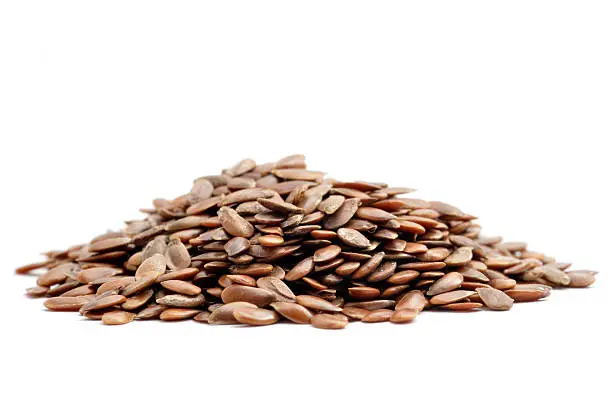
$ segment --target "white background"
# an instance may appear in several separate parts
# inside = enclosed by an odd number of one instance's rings
[[[2,338],[0,366],[2,406],[225,406],[556,406],[609,407],[610,325],[609,276],[612,79],[612,9],[609,1],[230,1],[208,2],[111,1],[19,1],[0,1],[0,104],[2,248]],[[592,289],[556,291],[546,302],[516,305],[509,313],[424,313],[410,326],[352,324],[340,333],[290,325],[252,329],[150,322],[111,327],[80,319],[78,315],[44,312],[41,301],[24,298],[23,291],[35,278],[13,275],[14,267],[37,259],[37,253],[78,243],[134,217],[156,197],[173,197],[188,190],[193,178],[218,171],[247,156],[264,163],[298,151],[308,156],[309,166],[343,179],[364,179],[417,188],[416,197],[445,200],[479,216],[486,234],[529,241],[531,247],[583,268],[602,271]]]

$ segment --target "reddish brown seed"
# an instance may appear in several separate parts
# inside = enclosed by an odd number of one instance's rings
[[[530,302],[539,300],[544,298],[548,296],[547,292],[534,288],[519,288],[518,285],[514,288],[503,292],[517,302]]]
[[[169,243],[165,253],[167,266],[172,270],[178,270],[186,268],[190,266],[191,262],[191,258],[189,252],[185,246],[178,238],[173,238],[175,239],[171,239]]]
[[[427,292],[427,296],[434,296],[442,293],[451,291],[461,287],[463,281],[463,277],[460,273],[456,272],[450,272],[442,277],[432,284]]]
[[[343,319],[337,315],[322,313],[313,316],[311,320],[311,325],[316,328],[323,329],[344,329],[348,323],[348,319]]]
[[[396,310],[413,309],[419,312],[429,305],[429,301],[425,297],[421,291],[417,290],[413,290],[403,295],[398,301],[395,307]]]
[[[199,270],[196,268],[187,268],[165,273],[159,276],[156,280],[158,282],[162,282],[168,280],[189,280],[193,278],[198,274]]]
[[[266,235],[259,237],[258,241],[260,245],[267,247],[274,247],[282,245],[284,241],[283,237],[276,235]]]
[[[114,276],[122,273],[123,271],[121,269],[108,267],[94,267],[79,271],[76,275],[77,280],[82,283],[90,283],[101,278]]]
[[[160,283],[165,288],[174,292],[182,294],[194,296],[199,294],[203,291],[201,288],[188,282],[183,281],[179,280],[167,280]]]
[[[195,316],[202,311],[194,309],[174,308],[167,308],[159,315],[160,319],[164,321],[176,321],[189,319]]]
[[[389,321],[391,317],[394,313],[394,311],[389,309],[380,309],[369,312],[362,320],[362,322],[370,323],[381,322]]]
[[[331,215],[327,219],[324,223],[325,229],[332,230],[336,229],[346,224],[355,214],[360,204],[360,199],[356,198],[349,198],[344,201],[338,210]]]
[[[300,295],[296,297],[297,303],[307,308],[319,311],[330,312],[339,312],[343,310],[340,307],[336,306],[329,302],[319,297],[310,295]]]
[[[128,323],[134,320],[136,314],[128,312],[119,310],[113,310],[115,311],[110,311],[103,314],[101,319],[104,324],[109,325],[120,325]]]
[[[290,302],[273,302],[270,306],[278,313],[287,319],[295,323],[302,324],[309,324],[313,315],[310,311],[301,305],[296,303]]]
[[[506,290],[511,289],[515,287],[517,282],[513,279],[494,279],[489,282],[490,286],[496,289],[501,290]]]
[[[226,280],[231,281],[232,284],[236,284],[254,287],[256,286],[256,281],[253,277],[246,275],[235,274],[231,274],[229,275],[223,275],[228,279]],[[225,285],[228,286],[230,285]]]
[[[400,285],[408,283],[419,277],[420,273],[416,271],[410,270],[405,270],[396,273],[387,279],[387,283],[394,285]]]
[[[274,269],[274,265],[265,263],[254,263],[247,265],[234,265],[230,267],[230,272],[233,274],[239,274],[258,277],[263,276],[269,275]]]
[[[44,306],[48,309],[54,311],[78,311],[84,304],[88,303],[89,299],[82,297],[55,297],[47,299],[44,303]]]
[[[45,287],[37,286],[26,289],[26,295],[32,297],[40,297],[46,295],[49,289],[49,288]]]
[[[101,240],[94,243],[90,244],[88,250],[91,252],[102,252],[107,251],[113,249],[121,248],[131,243],[131,238],[127,237],[117,237],[111,238]]]
[[[408,323],[413,321],[417,316],[419,312],[416,309],[400,309],[395,311],[391,316],[389,320],[394,323],[400,324],[403,323]]]
[[[150,257],[144,260],[138,268],[135,274],[136,280],[147,278],[153,278],[155,279],[160,276],[165,272],[166,268],[166,259],[164,255],[160,254],[155,254]]]
[[[366,309],[354,307],[344,307],[342,311],[342,313],[349,317],[350,319],[357,320],[362,320],[366,315],[370,313],[370,311]]]
[[[442,308],[446,310],[457,311],[473,311],[482,307],[483,305],[482,303],[478,302],[460,302],[456,303],[453,303],[439,306]]]
[[[234,318],[240,323],[246,324],[254,326],[259,326],[270,325],[276,323],[279,319],[279,315],[275,311],[271,310],[256,308],[239,308],[234,309],[233,314]]]
[[[442,293],[433,297],[429,300],[432,305],[440,305],[453,303],[469,297],[477,292],[465,290],[456,290],[454,291]]]
[[[300,279],[308,275],[313,270],[314,266],[314,261],[313,257],[309,257],[304,259],[295,265],[290,271],[286,273],[285,280],[290,281],[295,281]]]
[[[211,314],[211,312],[205,311],[199,313],[193,317],[193,320],[200,323],[209,323],[209,318]]]
[[[348,290],[349,295],[353,298],[361,300],[369,300],[378,298],[380,295],[380,290],[376,288],[370,287],[350,287]]]
[[[362,207],[357,210],[356,214],[359,218],[377,223],[381,223],[396,218],[396,216],[381,209],[372,207]]]
[[[316,263],[322,263],[327,262],[337,257],[341,253],[341,248],[337,245],[330,245],[316,250],[313,257],[313,261]]]
[[[142,310],[137,314],[136,318],[141,319],[152,319],[158,317],[167,307],[162,305],[156,304],[151,304]]]
[[[256,283],[257,287],[267,290],[275,295],[277,302],[295,302],[296,297],[292,290],[280,279],[272,276],[264,277],[258,279]]]
[[[358,269],[362,265],[358,262],[345,262],[339,266],[335,269],[335,273],[340,276],[348,276],[350,275]]]
[[[220,306],[211,312],[207,319],[208,324],[216,325],[237,324],[238,322],[234,317],[233,312],[238,308],[257,308],[257,306],[251,303],[238,301],[239,302],[231,302]]]
[[[251,303],[259,307],[263,307],[277,300],[276,297],[273,293],[268,291],[268,290],[239,285],[231,285],[223,290],[221,297],[224,303],[230,303],[240,301]]]
[[[362,265],[360,267],[356,272],[351,275],[355,279],[362,279],[364,278],[376,270],[376,269],[384,259],[385,253],[383,252],[379,252],[374,255]]]
[[[115,295],[103,296],[99,297],[89,302],[82,306],[80,310],[81,313],[88,311],[104,309],[117,305],[124,303],[128,299],[124,296],[120,295]]]

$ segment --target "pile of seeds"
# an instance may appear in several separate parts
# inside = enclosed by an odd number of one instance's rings
[[[414,320],[423,309],[434,308],[452,311],[509,310],[515,302],[529,302],[546,298],[554,287],[587,287],[595,281],[595,272],[583,270],[568,271],[570,265],[530,250],[521,242],[503,242],[500,237],[483,237],[474,217],[446,203],[403,197],[414,190],[370,182],[342,182],[326,178],[322,172],[306,170],[304,155],[292,155],[276,162],[259,165],[247,158],[218,175],[198,178],[189,193],[171,200],[154,199],[152,209],[142,209],[145,219],[127,221],[124,229],[96,236],[89,243],[46,253],[47,260],[16,269],[21,275],[43,268],[48,269],[26,293],[33,297],[46,296],[45,306],[52,311],[77,311],[85,317],[113,325],[128,323],[135,319],[187,320],[213,324],[269,325],[284,320],[326,329],[343,329],[349,321],[406,323]]]

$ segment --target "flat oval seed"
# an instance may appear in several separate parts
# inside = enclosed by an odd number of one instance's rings
[[[241,323],[250,325],[255,326],[259,326],[270,325],[276,323],[279,319],[279,315],[275,311],[271,310],[256,308],[248,308],[240,307],[233,310],[233,315],[236,320]]]
[[[84,297],[55,297],[47,299],[44,303],[44,306],[48,309],[54,311],[79,311],[81,307],[90,301]]]
[[[341,253],[341,248],[337,245],[330,245],[323,248],[316,250],[314,254],[313,259],[315,263],[322,263],[330,261],[337,257]]]
[[[238,324],[237,320],[234,318],[233,313],[235,309],[240,308],[257,308],[257,306],[251,303],[238,301],[239,302],[233,302],[222,305],[210,313],[207,320],[209,324],[215,325]]]
[[[228,207],[222,207],[218,212],[219,221],[220,221],[223,228],[226,232],[234,236],[248,238],[254,234],[254,227],[233,209]]]
[[[313,257],[309,257],[304,259],[294,266],[290,271],[286,273],[285,280],[290,281],[295,281],[300,279],[306,276],[311,273],[314,268],[314,261]]]
[[[221,297],[224,303],[229,303],[241,301],[254,304],[259,307],[264,307],[277,300],[274,293],[264,289],[238,285],[231,285],[223,290]]]
[[[245,252],[249,249],[250,245],[250,241],[243,237],[235,237],[230,240],[224,245],[224,249],[229,257],[234,257],[241,254]]]
[[[477,292],[466,290],[454,290],[456,291],[446,292],[433,297],[428,301],[433,305],[442,305],[456,302],[463,299],[467,298],[476,293]]]
[[[336,306],[329,302],[319,297],[310,295],[300,295],[296,297],[297,303],[307,308],[320,311],[337,312],[343,311],[340,307]]]
[[[273,302],[270,306],[278,313],[287,319],[295,323],[300,324],[309,324],[313,315],[308,309],[296,303],[290,302]]]
[[[274,247],[282,245],[284,242],[284,238],[278,235],[265,235],[260,237],[259,237],[258,241],[260,245],[267,247]]]
[[[136,314],[124,311],[117,310],[115,311],[110,311],[103,314],[101,319],[104,324],[109,325],[120,325],[128,323],[134,320]]]
[[[391,317],[394,313],[394,311],[389,309],[380,309],[369,312],[361,321],[367,323],[372,323],[389,321]]]
[[[353,216],[357,211],[359,207],[361,200],[357,198],[349,198],[344,201],[338,210],[333,213],[324,223],[325,229],[332,230],[336,229],[346,224]]]
[[[256,283],[258,287],[267,290],[275,295],[277,302],[295,302],[296,297],[292,290],[280,279],[272,276],[264,277],[258,279]]]
[[[358,231],[354,229],[348,228],[339,228],[337,232],[339,238],[344,244],[358,248],[366,248],[371,245],[370,241],[362,234]]]
[[[124,303],[128,299],[124,296],[120,295],[112,295],[100,297],[84,305],[80,310],[81,313],[88,311],[90,311],[109,308],[110,307]]]
[[[441,293],[448,292],[457,289],[462,286],[463,280],[463,275],[457,272],[450,272],[439,279],[431,285],[427,293],[428,296],[433,296],[437,295]]]
[[[167,280],[160,283],[165,288],[174,292],[186,295],[194,296],[198,295],[202,292],[201,288],[188,282],[183,281],[179,280]]]
[[[344,329],[347,325],[349,321],[341,318],[336,315],[322,313],[313,316],[311,320],[311,326],[321,329]]]
[[[172,308],[168,308],[161,312],[160,316],[159,316],[161,320],[166,321],[176,321],[189,319],[195,316],[202,311],[194,309]]]
[[[413,321],[417,316],[419,312],[414,309],[401,309],[395,311],[391,316],[389,320],[394,323],[408,323]]]

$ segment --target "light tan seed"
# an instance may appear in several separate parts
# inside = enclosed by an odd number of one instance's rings
[[[241,308],[257,308],[257,305],[247,302],[238,301],[236,302],[231,302],[220,306],[210,313],[208,317],[208,323],[214,325],[238,324],[237,320],[234,318],[233,313],[236,309]]]
[[[302,324],[309,324],[313,315],[308,309],[299,304],[292,302],[274,302],[269,305],[282,316],[291,321],[295,323]]]
[[[40,297],[46,295],[49,289],[48,287],[36,286],[26,289],[26,295],[32,297]]]
[[[90,283],[101,278],[114,276],[122,273],[124,271],[122,269],[109,267],[95,267],[86,269],[77,272],[76,277],[78,281],[85,284]]]
[[[509,296],[505,293],[500,290],[493,288],[477,288],[476,290],[478,294],[484,303],[489,309],[494,310],[508,310],[513,306],[514,300]]]
[[[456,272],[450,272],[442,277],[432,284],[427,292],[427,296],[434,296],[445,292],[449,292],[458,288],[462,285],[463,281],[463,277],[460,273]]]
[[[259,326],[270,325],[276,323],[279,319],[279,315],[275,311],[271,310],[256,308],[248,308],[240,307],[233,310],[233,315],[236,320],[241,323],[250,325],[255,326]]]
[[[518,284],[515,288],[505,291],[505,294],[512,298],[515,302],[530,302],[539,300],[544,298],[548,296],[547,292],[534,288],[520,288]]]
[[[567,275],[570,279],[569,287],[579,288],[583,288],[587,287],[591,285],[595,282],[595,274],[591,271],[567,271]]]
[[[121,305],[122,309],[131,311],[139,308],[144,305],[153,297],[154,293],[153,289],[149,289],[141,292],[129,298]]]
[[[155,254],[150,257],[142,262],[142,263],[138,268],[135,274],[137,280],[148,278],[152,278],[156,279],[164,273],[166,269],[166,257],[162,254]]]
[[[211,314],[211,312],[205,311],[199,313],[193,317],[193,320],[200,323],[209,323],[209,318]]]
[[[91,252],[103,252],[108,251],[114,249],[122,248],[131,243],[131,238],[127,237],[117,237],[111,238],[101,240],[94,243],[90,244],[88,250]]]
[[[389,309],[380,309],[369,312],[361,321],[363,322],[368,323],[384,322],[389,321],[391,317],[394,313],[394,311]]]
[[[161,320],[166,321],[177,321],[189,319],[195,316],[202,311],[194,309],[174,308],[168,308],[163,310],[159,316]]]
[[[447,264],[447,266],[453,267],[457,267],[467,265],[472,259],[473,254],[472,253],[472,248],[468,247],[459,247],[443,261]]]
[[[165,273],[159,276],[156,280],[159,283],[168,280],[189,280],[193,278],[198,274],[199,270],[196,268],[187,268],[169,272]]]
[[[478,302],[457,302],[459,303],[454,303],[443,305],[439,307],[446,310],[457,311],[462,312],[473,311],[482,307],[483,305],[482,303]]]
[[[136,315],[133,313],[128,312],[119,310],[114,311],[110,311],[103,314],[101,319],[104,324],[109,325],[120,325],[132,322]]]
[[[343,306],[347,307],[355,307],[365,309],[370,311],[373,310],[391,308],[395,307],[395,301],[391,300],[373,300],[369,301],[348,302]]]
[[[172,270],[177,270],[184,269],[190,266],[191,262],[191,257],[185,245],[177,238],[170,240],[165,254],[167,266]]]
[[[345,197],[341,195],[331,195],[320,203],[317,209],[328,215],[334,214],[342,205],[345,201]]]
[[[222,207],[218,212],[219,219],[223,228],[227,233],[237,237],[250,238],[254,233],[254,227],[234,210],[228,207]]]
[[[322,313],[314,315],[311,319],[311,325],[316,328],[323,329],[344,329],[348,323],[348,318],[346,321],[337,315]]]
[[[515,287],[517,282],[513,279],[494,279],[489,282],[490,286],[496,289],[501,290],[506,290],[511,289]]]
[[[307,308],[314,310],[320,311],[335,312],[339,312],[343,310],[340,307],[336,306],[329,302],[319,297],[310,295],[297,295],[296,298],[297,303]]]
[[[173,307],[186,308],[190,308],[198,306],[204,303],[205,299],[204,295],[200,294],[195,296],[188,296],[180,294],[172,294],[163,296],[156,300],[157,303],[167,306]]]

